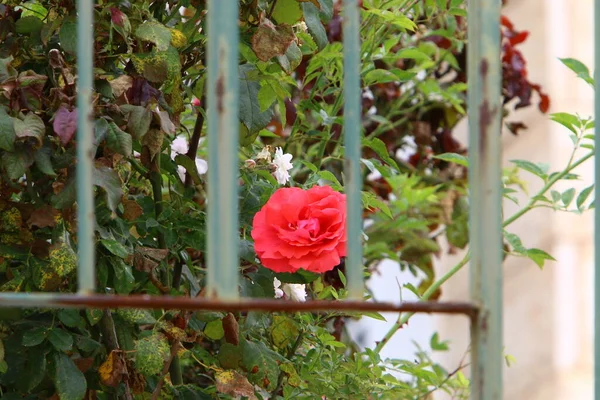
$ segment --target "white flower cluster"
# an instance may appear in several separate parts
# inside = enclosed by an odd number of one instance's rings
[[[279,184],[283,185],[287,183],[291,177],[288,171],[293,168],[291,161],[293,157],[290,153],[283,153],[282,147],[276,147],[272,161],[271,158],[271,146],[266,146],[256,155],[256,160],[264,160],[268,163],[275,169],[273,175]],[[247,162],[247,165],[254,165],[256,164]]]
[[[286,283],[282,284],[277,278],[274,278],[273,287],[274,285],[275,298],[287,298],[293,301],[302,302],[306,302],[306,286],[303,284],[290,284]]]

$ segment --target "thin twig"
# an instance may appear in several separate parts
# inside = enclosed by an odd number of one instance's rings
[[[198,114],[196,119],[192,136],[190,140],[188,151],[186,156],[192,160],[196,160],[198,148],[202,132],[202,128],[204,123],[204,113],[198,110]],[[186,170],[185,183],[185,187],[190,187],[193,182],[189,171]],[[200,105],[205,104],[205,99],[203,96],[200,100]]]

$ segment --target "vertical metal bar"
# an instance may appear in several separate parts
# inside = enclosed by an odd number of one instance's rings
[[[218,296],[225,300],[237,298],[239,278],[238,265],[238,245],[239,241],[238,226],[238,132],[239,128],[238,107],[239,80],[238,76],[238,0],[208,0],[208,83],[207,87],[208,115],[207,123],[208,131],[209,164],[208,171],[208,237],[207,241],[208,255],[208,268],[207,277],[210,296]]]
[[[468,5],[468,105],[470,169],[469,167],[471,241],[470,245],[472,256],[470,265],[472,301],[481,308],[479,317],[473,321],[471,328],[472,344],[472,400],[502,400],[503,337],[502,312],[503,303],[502,296],[503,279],[502,262],[502,225],[501,208],[502,204],[501,177],[501,74],[500,51],[500,0],[469,0]]]
[[[344,164],[347,205],[347,250],[346,271],[349,295],[349,299],[362,299],[364,291],[362,253],[362,218],[360,156],[361,150],[361,98],[360,75],[360,32],[359,9],[357,0],[344,0],[343,17],[343,26],[344,84],[344,136],[345,166]]]
[[[595,259],[594,282],[594,383],[594,396],[595,400],[600,400],[600,185],[599,181],[600,175],[600,158],[596,149],[595,158],[595,207],[594,211],[595,229],[594,237]],[[598,120],[600,117],[600,92],[598,88],[598,82],[600,82],[600,0],[595,0],[594,5],[594,64],[595,94],[595,147],[599,146],[597,138],[600,137],[600,124]]]
[[[77,7],[78,14],[77,23],[77,98],[78,114],[77,143],[77,164],[76,173],[78,220],[78,289],[80,293],[93,293],[95,289],[95,245],[94,226],[95,222],[94,209],[93,164],[93,115],[92,102],[93,80],[93,43],[93,24],[94,0],[77,0]]]

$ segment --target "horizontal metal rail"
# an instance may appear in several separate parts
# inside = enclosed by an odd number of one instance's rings
[[[333,311],[396,312],[435,313],[450,314],[463,314],[473,318],[477,316],[478,308],[469,302],[404,302],[397,304],[385,302],[350,301],[311,301],[303,302],[285,301],[273,299],[245,299],[232,301],[178,296],[122,295],[82,295],[78,294],[30,293],[0,293],[0,307],[7,307],[72,308],[131,308],[230,311],[273,311],[290,312],[303,311],[307,312],[316,311]]]

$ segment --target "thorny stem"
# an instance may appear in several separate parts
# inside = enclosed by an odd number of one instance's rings
[[[553,185],[577,167],[589,159],[594,156],[594,150],[573,163],[568,165],[565,169],[551,178],[529,201],[524,207],[503,222],[503,228],[505,228],[535,207],[539,197],[544,195]],[[442,285],[459,271],[470,261],[470,251],[468,251],[461,261],[454,266],[439,279],[430,286],[421,297],[420,300],[424,301],[429,299]],[[401,329],[415,313],[411,312],[400,315],[397,320],[384,336],[381,341],[379,341],[374,349],[375,353],[380,353],[383,348],[387,344],[397,331]]]

